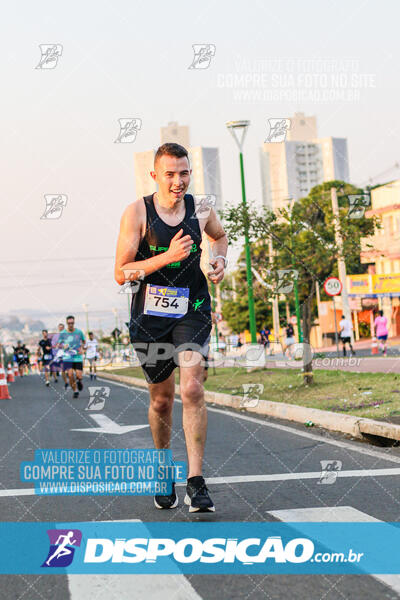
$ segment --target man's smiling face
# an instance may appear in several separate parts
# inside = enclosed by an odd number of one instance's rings
[[[172,204],[176,204],[182,201],[190,183],[190,179],[191,171],[187,157],[177,157],[165,154],[159,158],[155,166],[155,171],[152,172],[152,176],[158,184],[160,194],[163,199],[168,199]]]

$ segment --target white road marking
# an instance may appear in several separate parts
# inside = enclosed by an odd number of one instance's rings
[[[104,414],[96,414],[92,415],[88,415],[100,426],[99,427],[89,428],[75,428],[70,431],[77,431],[93,433],[114,434],[119,435],[138,430],[149,427],[149,424],[137,425],[132,425],[122,426],[118,424]]]
[[[312,439],[319,442],[333,445],[342,448],[384,460],[400,464],[400,456],[395,456],[376,451],[367,447],[363,447],[361,441],[357,444],[333,439],[329,439],[317,434],[309,432],[301,431],[293,427],[267,421],[263,419],[252,417],[234,412],[227,409],[219,409],[207,406],[208,411],[213,412],[251,422],[260,425],[284,431],[293,435],[297,435],[308,439]],[[148,389],[103,379],[109,383],[130,389],[134,389],[148,394]],[[176,401],[181,403],[180,399],[175,397]]]
[[[68,582],[71,600],[93,599],[98,600],[136,600],[165,600],[169,598],[176,600],[201,600],[201,598],[184,575],[131,575],[127,574],[119,575],[95,575],[68,575]]]
[[[229,484],[242,483],[265,482],[284,481],[306,479],[319,479],[321,476],[321,471],[313,472],[293,472],[266,474],[244,475],[231,476],[209,477],[206,478],[207,484]],[[389,468],[385,469],[374,469],[337,471],[337,478],[390,476],[400,475],[400,468]],[[27,495],[35,495],[34,488],[23,488],[19,489],[0,490],[0,497]],[[185,486],[186,482],[175,483],[178,486]]]
[[[169,597],[178,600],[202,600],[185,576],[181,574],[149,575],[114,574],[108,575],[82,574],[84,575],[68,575],[68,583],[70,595],[70,600],[80,600],[84,598],[92,598],[96,600],[108,600],[112,599],[127,600],[143,599],[150,600],[164,600]],[[130,520],[116,520],[111,522],[142,522],[138,519]]]
[[[354,508],[350,506],[335,506],[331,507],[302,508],[272,511],[268,511],[271,515],[283,522],[382,522],[382,521]],[[400,575],[389,575],[371,574],[371,576],[388,586],[399,594],[400,592]]]

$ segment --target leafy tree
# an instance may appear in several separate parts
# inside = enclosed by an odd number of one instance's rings
[[[293,203],[292,209],[280,209],[276,214],[264,207],[261,211],[249,206],[226,207],[222,214],[225,229],[231,242],[240,240],[246,226],[251,244],[252,264],[259,269],[264,280],[272,286],[269,291],[255,281],[254,286],[255,295],[265,300],[278,292],[283,270],[295,270],[298,274],[297,278],[300,306],[301,304],[303,339],[308,344],[315,311],[315,282],[323,283],[327,277],[337,275],[337,260],[340,253],[335,241],[335,225],[331,202],[331,188],[336,187],[339,207],[339,220],[343,241],[343,255],[350,272],[365,272],[366,266],[360,264],[361,238],[371,236],[377,223],[376,218],[368,219],[363,215],[356,219],[350,216],[348,194],[362,194],[363,190],[341,181],[330,181],[312,188],[308,196]],[[246,321],[248,325],[247,295],[243,269],[239,269],[235,276],[241,281],[240,298],[234,307],[232,298],[227,307],[227,317],[235,312],[240,313],[241,323],[244,319],[244,312],[246,308]],[[312,365],[311,360],[305,367],[305,381],[312,383]],[[268,241],[271,236],[273,241],[273,261],[269,263]],[[267,311],[271,304],[266,304]]]

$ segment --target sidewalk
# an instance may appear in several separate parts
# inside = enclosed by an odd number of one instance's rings
[[[371,350],[372,338],[365,338],[354,342],[354,350],[361,349],[366,349]],[[314,348],[315,352],[336,352],[336,342],[332,345],[327,345],[322,347]],[[397,337],[392,337],[388,339],[387,344],[388,348],[391,347],[400,345],[400,336],[395,336]],[[339,346],[340,352],[342,349],[342,345],[339,339]]]

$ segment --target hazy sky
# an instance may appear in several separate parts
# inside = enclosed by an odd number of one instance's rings
[[[120,218],[125,206],[135,198],[133,153],[159,146],[161,126],[173,119],[190,126],[191,144],[220,147],[223,201],[232,203],[241,199],[237,149],[224,124],[229,119],[250,119],[251,125],[245,145],[245,167],[248,199],[260,202],[261,190],[258,151],[267,134],[267,118],[291,116],[295,110],[317,115],[319,134],[348,138],[351,182],[360,184],[391,167],[399,158],[398,108],[399,104],[398,41],[399,4],[396,0],[378,3],[355,0],[323,2],[270,1],[134,2],[114,0],[108,1],[28,2],[6,3],[0,24],[2,133],[0,269],[1,312],[27,308],[46,312],[49,328],[61,310],[78,313],[86,302],[94,315],[109,314],[115,305],[126,319],[127,301],[113,281],[113,259]],[[119,131],[118,118],[137,117],[143,122],[134,144],[114,144]],[[193,56],[192,44],[213,43],[217,49],[208,69],[189,69]],[[39,44],[61,44],[63,49],[55,69],[35,69],[40,59]],[[66,194],[67,204],[58,220],[41,219],[45,206],[44,194]]]

